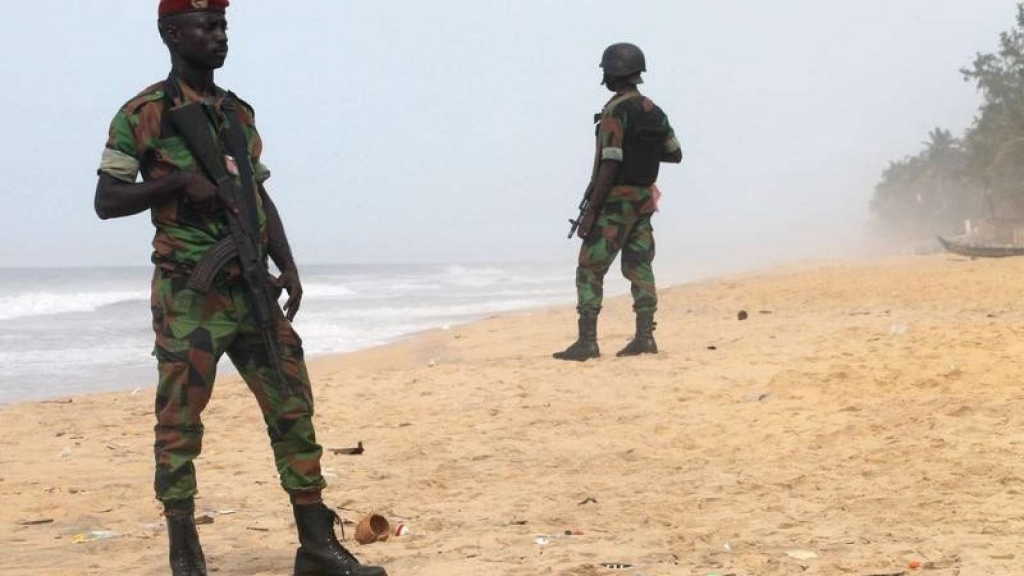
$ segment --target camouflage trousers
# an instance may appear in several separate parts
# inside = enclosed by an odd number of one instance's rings
[[[198,489],[193,461],[201,452],[204,428],[201,416],[211,397],[218,360],[226,353],[257,400],[265,421],[282,486],[297,504],[320,502],[320,491],[326,486],[320,470],[322,448],[316,441],[312,420],[313,406],[311,387],[305,365],[301,340],[277,307],[280,318],[275,329],[283,375],[287,382],[282,383],[269,358],[262,334],[254,320],[250,303],[242,285],[217,282],[205,296],[185,287],[188,277],[158,269],[154,276],[152,290],[153,327],[156,335],[154,354],[158,360],[159,380],[156,396],[155,457],[156,463],[155,486],[157,498],[165,502],[191,498]]]
[[[652,264],[655,254],[655,244],[651,222],[651,215],[638,213],[640,203],[616,200],[606,200],[596,219],[593,230],[581,247],[576,277],[576,283],[578,300],[577,307],[580,316],[596,316],[602,308],[604,277],[617,255],[621,252],[621,269],[623,276],[630,281],[635,313],[655,313],[657,306],[657,296]]]

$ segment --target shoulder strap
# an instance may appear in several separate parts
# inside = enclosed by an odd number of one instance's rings
[[[222,104],[225,114],[229,116],[227,127],[222,131],[221,138],[225,148],[235,161],[241,182],[242,194],[242,203],[247,216],[250,220],[251,230],[258,231],[259,226],[256,202],[257,188],[255,183],[254,170],[248,148],[248,143],[242,127],[242,115],[232,94],[228,93]]]
[[[605,107],[601,113],[608,113],[612,111],[620,105],[635,98],[643,96],[640,92],[632,92],[613,98]]]

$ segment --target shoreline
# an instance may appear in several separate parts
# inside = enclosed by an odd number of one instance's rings
[[[367,352],[379,348],[386,348],[434,331],[442,331],[470,325],[486,320],[552,310],[573,308],[575,304],[568,302],[562,304],[541,304],[494,313],[488,313],[463,322],[452,322],[442,326],[427,328],[396,336],[391,340],[352,350],[317,353],[307,353],[307,364],[318,363],[345,356]],[[658,290],[662,292],[718,279],[740,278],[792,267],[812,267],[834,262],[870,261],[860,257],[851,257],[838,260],[806,259],[781,263],[771,263],[751,268],[714,272],[707,275],[684,279],[678,279],[687,276],[678,272],[668,274],[673,280]],[[58,393],[18,400],[0,402],[0,411],[7,408],[39,403],[63,403],[76,398],[132,393],[155,393],[156,363],[153,359],[149,367],[151,382],[145,383],[141,382],[112,385],[91,391],[75,393]],[[612,268],[606,282],[614,287],[606,296],[606,305],[629,299],[629,284]],[[226,358],[222,358],[219,364],[217,381],[238,378],[235,369]],[[120,266],[119,268],[151,271],[151,266]]]
[[[396,336],[391,340],[352,350],[317,353],[307,353],[307,365],[328,361],[335,358],[360,354],[380,348],[386,348],[434,332],[443,332],[471,325],[486,320],[574,306],[571,302],[562,304],[539,304],[498,312],[488,313],[463,321],[450,322],[440,326],[425,328]],[[129,393],[155,392],[156,383],[134,383],[136,384],[113,385],[108,389],[101,389],[82,393],[56,394],[14,401],[0,402],[0,411],[6,408],[38,403],[61,403],[78,398]],[[218,364],[217,381],[239,378],[235,369],[225,355]],[[625,284],[625,293],[619,285],[619,290],[610,294],[607,298],[609,302],[628,297],[628,284]],[[152,380],[156,380],[156,363],[155,359],[150,362],[151,366]],[[693,281],[681,281],[661,289],[670,289]],[[618,283],[625,282],[620,277],[612,281]]]
[[[633,333],[632,314],[624,297],[611,298],[598,326],[603,358],[580,364],[564,364],[549,357],[576,337],[573,307],[545,308],[492,317],[371,349],[310,360],[328,501],[351,521],[372,510],[408,526],[411,534],[351,550],[367,562],[384,564],[393,576],[445,576],[449,574],[596,576],[610,572],[601,563],[633,563],[627,574],[868,574],[907,569],[909,561],[924,562],[930,575],[1015,574],[1021,557],[1019,495],[1024,488],[1020,395],[1023,310],[1013,281],[1024,274],[1024,260],[975,261],[940,255],[870,261],[799,264],[693,282],[661,290],[657,356],[621,360],[613,354]],[[166,573],[166,539],[151,488],[152,391],[77,397],[70,403],[33,403],[0,408],[0,539],[10,544],[2,573],[50,576]],[[204,419],[207,429],[203,455],[197,462],[200,486],[197,508],[214,522],[199,528],[209,562],[221,576],[268,576],[289,573],[296,543],[288,501],[278,485],[258,408],[236,376],[220,380]],[[75,543],[76,535],[111,530],[116,538]],[[358,458],[332,453],[360,441],[367,451]]]
[[[392,340],[363,348],[347,351],[307,354],[307,366],[312,374],[314,364],[336,361],[349,356],[356,356],[382,349],[385,353],[392,348],[422,337],[427,338],[436,333],[446,333],[455,331],[459,328],[473,325],[482,321],[553,309],[561,308],[566,305],[539,305],[537,306],[511,310],[487,315],[461,323],[453,323],[438,327],[423,329],[397,336]],[[58,404],[71,403],[76,399],[127,394],[133,395],[144,393],[155,394],[156,384],[116,386],[116,388],[75,394],[61,394],[40,398],[0,402],[0,414],[6,409],[35,404]],[[218,364],[217,383],[229,380],[242,382],[231,362],[225,355]],[[153,378],[156,379],[156,360],[152,361]],[[615,295],[608,300],[624,298],[624,295]]]
[[[5,278],[1,300],[7,302],[11,319],[0,332],[0,339],[10,344],[2,355],[9,368],[0,378],[0,403],[4,405],[96,393],[126,391],[156,383],[148,292],[125,292],[126,286],[146,287],[152,268],[134,267],[115,274],[110,269],[92,268],[80,279],[62,269],[46,269],[40,272]],[[401,265],[371,268],[349,265],[308,268],[303,310],[295,325],[306,341],[307,358],[358,350],[401,339],[420,330],[469,321],[504,311],[569,302],[569,283],[559,279],[567,270],[554,271],[548,266],[503,265],[489,267],[454,265]],[[222,373],[233,371],[226,362],[220,366]]]

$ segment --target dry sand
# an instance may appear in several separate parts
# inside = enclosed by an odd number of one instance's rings
[[[392,576],[506,575],[865,575],[906,570],[913,559],[925,564],[920,573],[934,576],[1024,574],[1024,367],[1024,309],[1021,305],[1024,260],[970,261],[946,255],[868,263],[802,265],[664,290],[657,335],[663,354],[634,360],[612,357],[633,330],[626,300],[609,301],[599,327],[606,357],[577,366],[548,358],[575,336],[572,309],[535,311],[421,335],[396,345],[313,362],[320,440],[329,449],[365,442],[364,456],[325,455],[329,502],[350,520],[375,510],[411,527],[411,535],[352,549],[367,561],[385,564]],[[165,575],[166,538],[151,490],[151,389],[0,409],[0,575]],[[206,448],[198,464],[201,493],[197,507],[215,521],[200,528],[209,561],[218,576],[288,575],[296,543],[288,501],[279,489],[257,407],[241,383],[223,378],[206,415]],[[77,543],[74,536],[93,530],[114,531],[117,539]],[[634,567],[614,573],[601,562],[631,562]]]

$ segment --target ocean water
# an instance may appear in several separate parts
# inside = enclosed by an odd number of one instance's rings
[[[110,268],[0,269],[0,404],[155,385],[156,375],[149,303],[150,267]],[[573,263],[516,265],[330,265],[303,267],[304,302],[294,324],[303,338],[307,356],[352,351],[380,345],[423,330],[464,323],[495,314],[548,305],[574,303]],[[608,294],[624,291],[625,285],[609,276]],[[219,367],[221,373],[232,370],[229,360],[223,359]]]

